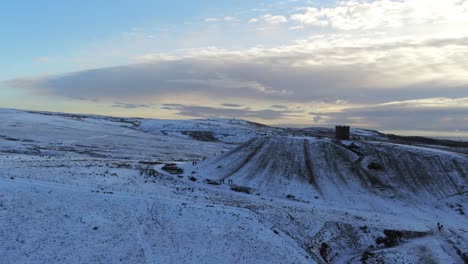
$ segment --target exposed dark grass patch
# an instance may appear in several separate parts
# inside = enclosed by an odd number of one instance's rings
[[[184,172],[184,170],[176,166],[178,165],[174,163],[170,163],[163,166],[162,169],[163,170],[169,173],[174,175],[183,174]]]
[[[367,167],[368,167],[369,170],[374,170],[379,171],[383,170],[383,169],[382,165],[376,162],[372,162],[370,163],[369,163]]]
[[[207,179],[204,181],[208,184],[213,185],[220,185],[220,182],[218,181],[213,180],[209,179]]]
[[[241,193],[251,194],[253,190],[252,188],[246,186],[242,186],[234,185],[233,187],[232,185],[230,189],[237,192],[243,192]]]
[[[159,165],[163,163],[156,161],[139,161],[140,164],[148,165],[152,166],[155,165]]]
[[[211,142],[219,140],[215,137],[213,132],[211,131],[183,131],[182,134],[187,135],[196,140],[200,141]]]

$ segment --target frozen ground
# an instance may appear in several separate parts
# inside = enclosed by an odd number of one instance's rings
[[[467,189],[468,159],[465,146],[451,147],[451,143],[426,141],[408,142],[403,138],[392,138],[374,131],[356,129],[352,131],[356,140],[339,142],[330,139],[331,130],[313,127],[304,130],[273,128],[245,121],[220,119],[185,121],[169,121],[31,112],[0,109],[0,263],[366,263],[464,263],[468,249]],[[440,232],[437,227],[437,221],[445,226]]]

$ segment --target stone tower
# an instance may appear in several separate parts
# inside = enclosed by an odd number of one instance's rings
[[[350,126],[336,126],[335,129],[335,138],[338,140],[350,140]]]

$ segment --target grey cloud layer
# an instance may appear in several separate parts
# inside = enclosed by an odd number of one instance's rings
[[[177,104],[168,104],[170,105],[165,105],[161,108],[168,110],[174,110],[178,115],[190,117],[203,118],[214,118],[218,117],[229,118],[258,118],[266,120],[273,120],[277,119],[282,118],[289,115],[294,114],[294,112],[285,110],[280,111],[267,109],[263,110],[252,110],[248,108],[239,109],[225,108],[205,106],[196,106]]]
[[[304,101],[327,98],[332,99],[354,94],[351,90],[359,87],[358,81],[364,79],[363,72],[351,67],[333,67],[325,69],[312,67],[297,69],[288,65],[275,65],[275,62],[263,62],[253,61],[220,63],[219,61],[191,59],[182,59],[178,61],[151,63],[91,70],[43,79],[20,79],[9,81],[10,85],[17,88],[26,88],[39,93],[46,93],[71,98],[98,99],[102,100],[111,99],[129,99],[133,100],[150,96],[155,97],[177,94],[195,93],[217,98],[254,98],[270,100]],[[285,59],[294,60],[290,57]]]
[[[116,102],[111,106],[114,108],[132,109],[145,108],[149,108],[152,107],[146,104],[136,104],[126,103]]]
[[[148,97],[159,98],[169,95],[181,95],[196,94],[214,98],[250,98],[288,102],[326,101],[345,100],[360,102],[381,102],[395,100],[442,96],[442,93],[460,96],[468,96],[468,62],[461,59],[468,54],[468,45],[467,38],[429,40],[403,44],[399,42],[381,43],[346,44],[347,39],[337,39],[317,40],[298,45],[262,50],[255,49],[239,52],[216,52],[206,55],[194,55],[177,59],[163,60],[139,64],[98,69],[36,79],[18,79],[8,81],[9,85],[16,88],[26,88],[33,91],[71,98],[82,98],[90,100],[135,100]],[[337,47],[319,47],[331,41],[342,41]]]
[[[457,107],[457,103],[462,104],[459,102],[454,102],[452,105],[440,106],[435,105],[431,106],[424,106],[424,104],[414,103],[405,103],[390,105],[380,105],[350,109],[345,110],[337,113],[320,113],[312,112],[309,114],[320,120],[327,120],[330,124],[341,123],[350,123],[355,122],[359,124],[363,123],[374,124],[373,128],[377,129],[396,130],[402,129],[411,130],[446,131],[468,131],[468,96],[467,98],[459,99],[463,104]]]

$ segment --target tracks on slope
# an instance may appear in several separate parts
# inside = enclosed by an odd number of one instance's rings
[[[265,141],[265,139],[253,139],[244,144],[244,146],[248,147],[252,144],[257,144],[243,160],[237,165],[235,169],[233,169],[230,173],[223,177],[222,176],[222,180],[230,177],[239,171],[246,165],[247,165],[250,160],[263,148]]]
[[[306,170],[306,175],[309,182],[311,184],[315,187],[318,192],[320,192],[320,189],[316,181],[316,179],[314,173],[313,165],[312,161],[310,157],[310,142],[306,139],[304,139],[303,142],[304,162]]]

